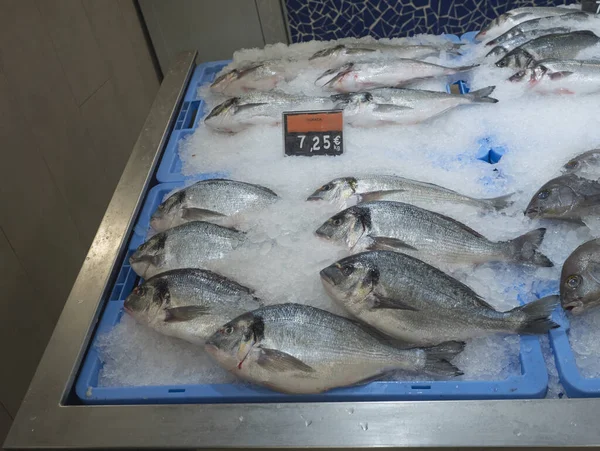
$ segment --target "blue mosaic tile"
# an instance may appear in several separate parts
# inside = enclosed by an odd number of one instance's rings
[[[446,33],[459,35],[468,31],[479,30],[489,21],[510,9],[526,6],[554,6],[574,3],[574,0],[556,0],[552,1],[532,0],[499,1],[471,0],[453,0],[449,1],[433,0],[413,0],[408,2],[389,0],[285,0],[290,31],[292,42],[304,42],[312,40],[327,40],[354,37],[372,36],[376,38],[388,38],[408,36],[423,33],[439,34]]]

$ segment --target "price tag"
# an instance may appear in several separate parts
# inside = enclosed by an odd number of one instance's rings
[[[283,112],[285,155],[305,156],[322,155],[341,155],[343,152],[343,119],[342,110],[329,110],[325,111],[297,112]]]

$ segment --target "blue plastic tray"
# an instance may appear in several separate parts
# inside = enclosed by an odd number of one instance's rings
[[[206,114],[204,101],[198,97],[198,89],[203,85],[214,81],[216,74],[222,70],[225,66],[232,61],[229,60],[199,64],[195,69],[191,79],[175,124],[166,146],[156,174],[156,177],[159,182],[175,182],[182,181],[188,178],[181,174],[182,166],[178,151],[180,142],[193,133],[202,118]],[[214,173],[212,177],[222,177],[227,175],[221,173]]]
[[[577,366],[576,360],[568,336],[570,325],[569,319],[563,310],[559,307],[553,315],[553,320],[559,324],[560,328],[551,330],[549,334],[551,347],[554,355],[560,381],[564,388],[566,393],[570,398],[593,397],[600,397],[600,378],[586,378],[582,376]],[[558,293],[558,281],[551,283],[540,283],[534,288],[533,293],[536,297],[543,297],[549,295]]]
[[[380,381],[357,387],[338,389],[319,395],[285,395],[255,386],[239,384],[222,384],[155,386],[105,388],[97,386],[99,373],[102,367],[96,347],[98,335],[109,331],[121,320],[123,302],[139,279],[129,266],[128,258],[136,247],[143,242],[149,228],[149,221],[152,213],[167,194],[177,188],[183,186],[183,182],[160,184],[150,189],[128,247],[127,257],[123,265],[107,306],[102,315],[90,349],[85,359],[76,384],[76,394],[84,404],[128,404],[151,403],[217,403],[334,401],[434,400],[543,398],[547,390],[548,376],[539,342],[536,337],[522,336],[520,358],[522,374],[497,381],[440,381],[406,382],[398,381],[384,382]]]

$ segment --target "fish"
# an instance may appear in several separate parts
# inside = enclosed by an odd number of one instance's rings
[[[499,102],[494,98],[490,97],[495,87],[491,86],[466,94],[451,94],[443,92],[401,88],[379,88],[364,92],[340,94],[331,96],[337,102],[334,108],[343,110],[345,123],[355,126],[369,127],[384,124],[393,124],[410,125],[422,122],[439,116],[461,105],[489,104]]]
[[[475,207],[483,211],[495,211],[504,209],[512,204],[511,198],[512,194],[495,198],[479,199],[467,196],[435,184],[418,181],[391,175],[368,175],[361,177],[343,177],[332,180],[319,188],[307,198],[308,201],[323,200],[334,202],[346,201],[352,197],[358,197],[360,201],[389,200],[403,202],[423,207],[429,206],[433,203],[457,203]]]
[[[277,194],[268,188],[258,185],[226,179],[210,179],[197,182],[174,193],[161,203],[153,214],[150,222],[151,226],[155,231],[160,232],[187,222],[202,220],[210,222],[214,222],[226,217],[263,208],[275,202],[278,198]]]
[[[351,320],[311,306],[289,303],[267,306],[244,314],[221,327],[206,343],[205,349],[220,365],[240,378],[279,392],[298,394],[320,393],[334,388],[362,384],[383,377],[393,370],[404,370],[422,374],[439,375],[447,378],[462,375],[461,371],[448,361],[462,351],[464,343],[452,342],[426,349],[417,348],[407,349],[380,338],[365,327]]]
[[[442,52],[447,52],[450,54],[458,54],[461,45],[448,42],[448,45],[396,45],[375,43],[345,44],[341,44],[318,51],[309,58],[312,67],[332,69],[351,62],[358,63],[373,61],[384,58],[405,58],[419,60],[432,56],[439,57]]]
[[[371,251],[347,257],[321,270],[320,276],[325,289],[329,296],[353,316],[389,336],[420,346],[429,346],[448,341],[460,341],[498,333],[509,334],[542,334],[558,326],[549,317],[560,301],[558,296],[552,296],[503,312],[497,311],[469,287],[436,268],[408,255],[387,251]]]
[[[600,239],[594,239],[579,246],[565,261],[562,268],[560,280],[560,295],[562,307],[567,311],[575,315],[594,309],[600,305]]]
[[[316,231],[316,235],[329,241],[343,244],[352,249],[356,247],[365,247],[371,250],[392,250],[414,256],[434,266],[443,263],[454,265],[461,264],[478,264],[493,261],[501,261],[546,267],[550,267],[554,264],[544,255],[537,250],[543,239],[546,229],[542,228],[533,231],[509,241],[499,242],[491,241],[476,231],[449,217],[405,203],[390,201],[373,201],[361,203],[348,208],[330,218]]]
[[[578,11],[566,8],[552,7],[524,7],[514,9],[500,15],[485,26],[482,29],[474,38],[478,41],[496,38],[520,23],[534,19],[556,16],[560,16]]]
[[[583,178],[587,178],[593,180],[600,181],[600,148],[598,149],[593,149],[585,152],[571,159],[562,167],[561,171],[563,175],[575,175]]]
[[[124,310],[139,322],[164,335],[178,338],[199,345],[204,345],[205,341],[225,323],[248,311],[254,310],[262,306],[262,301],[253,295],[253,290],[216,273],[206,270],[186,268],[168,271],[152,277],[136,287],[124,302]]]
[[[534,39],[514,49],[506,54],[503,58],[496,62],[496,67],[508,67],[525,69],[544,59],[576,59],[580,52],[600,43],[600,38],[591,31],[586,30],[564,33],[551,34]]]
[[[245,240],[245,234],[237,230],[202,221],[194,221],[177,226],[155,235],[139,246],[129,259],[132,269],[141,277],[146,279],[169,270],[187,268],[203,268],[207,261],[223,258],[227,254],[241,245]]]
[[[281,60],[267,60],[254,63],[249,63],[241,67],[232,69],[218,76],[210,86],[211,91],[229,96],[238,96],[246,93],[250,91],[269,91],[274,89],[281,83],[285,81],[289,81],[295,77],[289,61]]]
[[[569,60],[547,59],[539,62],[531,67],[521,70],[508,79],[512,82],[519,82],[528,81],[528,87],[537,90],[535,91],[575,94],[591,93],[600,91],[600,61],[596,60]]]
[[[204,120],[206,126],[218,132],[236,133],[258,125],[276,126],[281,124],[283,112],[294,111],[302,111],[324,109],[332,109],[336,103],[329,97],[314,97],[310,96],[286,94],[279,91],[271,92],[256,92],[237,97],[231,98],[214,107]]]
[[[485,57],[499,57],[528,42],[533,39],[551,34],[562,33],[566,33],[571,31],[571,29],[566,27],[553,27],[555,28],[541,29],[535,29],[517,34],[513,37],[505,40],[500,44],[496,45]],[[491,41],[485,45],[490,45],[492,41]]]
[[[328,90],[340,92],[354,92],[373,89],[380,87],[394,87],[404,85],[418,80],[453,75],[471,70],[477,66],[467,66],[451,68],[412,59],[398,59],[386,61],[376,61],[365,63],[349,63],[337,68],[326,71],[315,81],[316,85]]]
[[[558,219],[579,222],[587,216],[600,214],[600,183],[596,181],[570,174],[560,176],[547,182],[534,194],[525,211],[525,215],[533,219]]]
[[[522,38],[524,35],[531,36],[528,40],[544,35],[550,34],[550,29],[559,28],[564,28],[565,32],[574,31],[576,26],[575,22],[585,22],[593,16],[585,12],[579,11],[575,11],[563,15],[533,19],[522,22],[496,38],[486,42],[485,46],[496,46],[503,45],[516,38]],[[537,32],[538,36],[534,36]]]

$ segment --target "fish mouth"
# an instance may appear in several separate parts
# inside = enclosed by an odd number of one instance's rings
[[[541,212],[539,208],[535,207],[529,207],[525,210],[524,215],[527,216],[533,219],[539,217]]]
[[[516,73],[510,77],[509,77],[508,81],[512,82],[514,83],[523,81],[523,80],[526,75],[526,71],[523,70]]]
[[[568,312],[574,315],[578,315],[582,313],[585,309],[585,306],[583,302],[579,300],[575,300],[570,302],[563,305],[563,309]]]
[[[323,199],[319,193],[313,193],[305,200],[308,201],[318,201],[323,200]]]
[[[320,276],[323,282],[331,285],[335,286],[342,282],[343,278],[344,278],[336,263],[325,268],[320,271]]]

